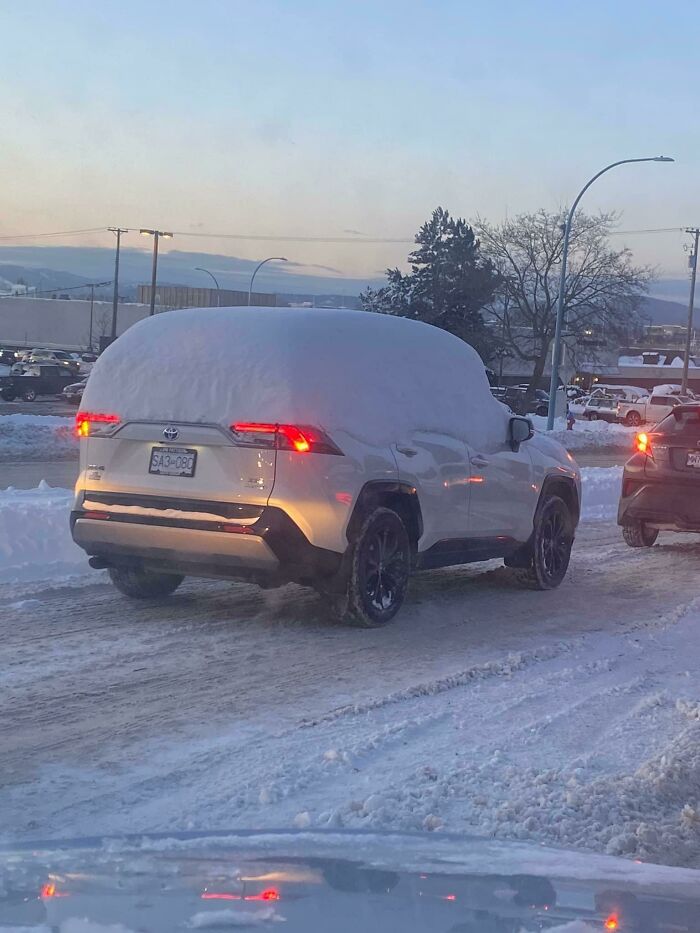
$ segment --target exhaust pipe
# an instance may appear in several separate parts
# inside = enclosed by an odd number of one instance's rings
[[[91,568],[97,570],[106,569],[111,565],[105,558],[97,556],[93,556],[89,558],[88,563]]]

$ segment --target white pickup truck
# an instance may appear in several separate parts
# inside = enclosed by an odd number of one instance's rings
[[[654,394],[647,396],[633,402],[619,402],[617,410],[618,421],[631,426],[637,426],[643,423],[649,423],[656,424],[669,414],[676,406],[693,401],[689,397],[673,395]]]

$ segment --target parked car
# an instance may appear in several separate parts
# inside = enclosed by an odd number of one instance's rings
[[[612,423],[618,422],[618,399],[612,396],[599,394],[589,397],[582,406],[582,411],[578,416],[590,421],[603,420]],[[574,406],[570,403],[569,407],[571,411]],[[581,405],[576,407],[580,409]],[[577,414],[573,410],[572,413]]]
[[[638,434],[635,443],[636,452],[625,465],[618,511],[618,524],[622,526],[625,540],[631,547],[648,547],[654,544],[661,529],[679,532],[700,532],[700,404],[694,403],[678,405],[648,432]]]
[[[87,377],[81,381],[69,384],[63,390],[62,394],[64,399],[72,404],[78,405],[82,398],[84,390],[87,384]]]
[[[64,388],[74,377],[67,369],[55,364],[23,364],[25,372],[19,373],[14,372],[5,376],[0,376],[0,396],[6,401],[12,401],[17,398],[21,398],[27,401],[33,401],[40,395],[61,395]]]
[[[564,580],[579,514],[580,476],[574,460],[561,445],[534,432],[528,419],[512,416],[492,397],[481,360],[471,347],[441,329],[397,317],[342,310],[260,309],[210,309],[149,317],[128,330],[102,354],[92,371],[76,421],[81,450],[81,468],[71,520],[73,539],[90,555],[92,567],[107,568],[116,587],[131,598],[160,597],[175,590],[185,575],[230,577],[272,586],[292,581],[317,588],[348,623],[375,627],[391,620],[403,603],[410,574],[416,570],[503,557],[527,586],[549,590]]]
[[[532,397],[528,399],[526,387],[518,386],[506,388],[502,401],[515,413],[521,415],[535,414],[536,415],[546,417],[548,413],[549,405],[549,395],[544,390],[536,389]]]
[[[26,362],[50,362],[68,369],[73,375],[77,375],[80,369],[80,362],[74,359],[72,355],[66,351],[47,349],[33,349],[25,361]]]
[[[619,402],[617,410],[617,416],[618,420],[629,426],[637,426],[648,422],[655,424],[665,418],[676,406],[692,401],[689,397],[683,396],[660,394],[653,394],[633,402]]]

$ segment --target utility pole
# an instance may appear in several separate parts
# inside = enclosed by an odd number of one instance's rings
[[[694,242],[690,259],[691,267],[691,281],[689,301],[687,329],[681,392],[685,396],[688,386],[688,373],[693,329],[694,301],[696,281],[698,247],[700,236],[700,228],[687,228],[685,232],[694,236]]]
[[[117,334],[118,290],[120,251],[120,242],[121,234],[129,232],[126,228],[110,228],[108,230],[116,234],[117,241],[116,245],[115,265],[114,282],[111,332],[111,340],[115,341]]]
[[[159,239],[162,237],[169,238],[173,238],[173,233],[159,230],[142,228],[139,233],[144,236],[153,236],[154,240],[152,264],[152,271],[149,316],[155,315],[155,304],[157,276],[158,250]]]

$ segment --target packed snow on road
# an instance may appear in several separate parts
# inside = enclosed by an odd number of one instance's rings
[[[91,571],[68,533],[69,491],[48,488],[0,493],[0,634],[4,645],[2,738],[3,780],[0,795],[4,841],[101,833],[237,828],[336,827],[464,832],[482,836],[537,841],[673,864],[700,865],[700,718],[697,571],[700,543],[695,536],[662,535],[656,547],[639,552],[626,547],[614,522],[621,469],[583,469],[584,511],[567,580],[556,592],[524,592],[499,561],[419,574],[401,619],[383,629],[363,632],[332,625],[318,596],[294,585],[270,593],[246,585],[188,580],[173,598],[155,603],[130,604],[108,587],[104,573]]]

